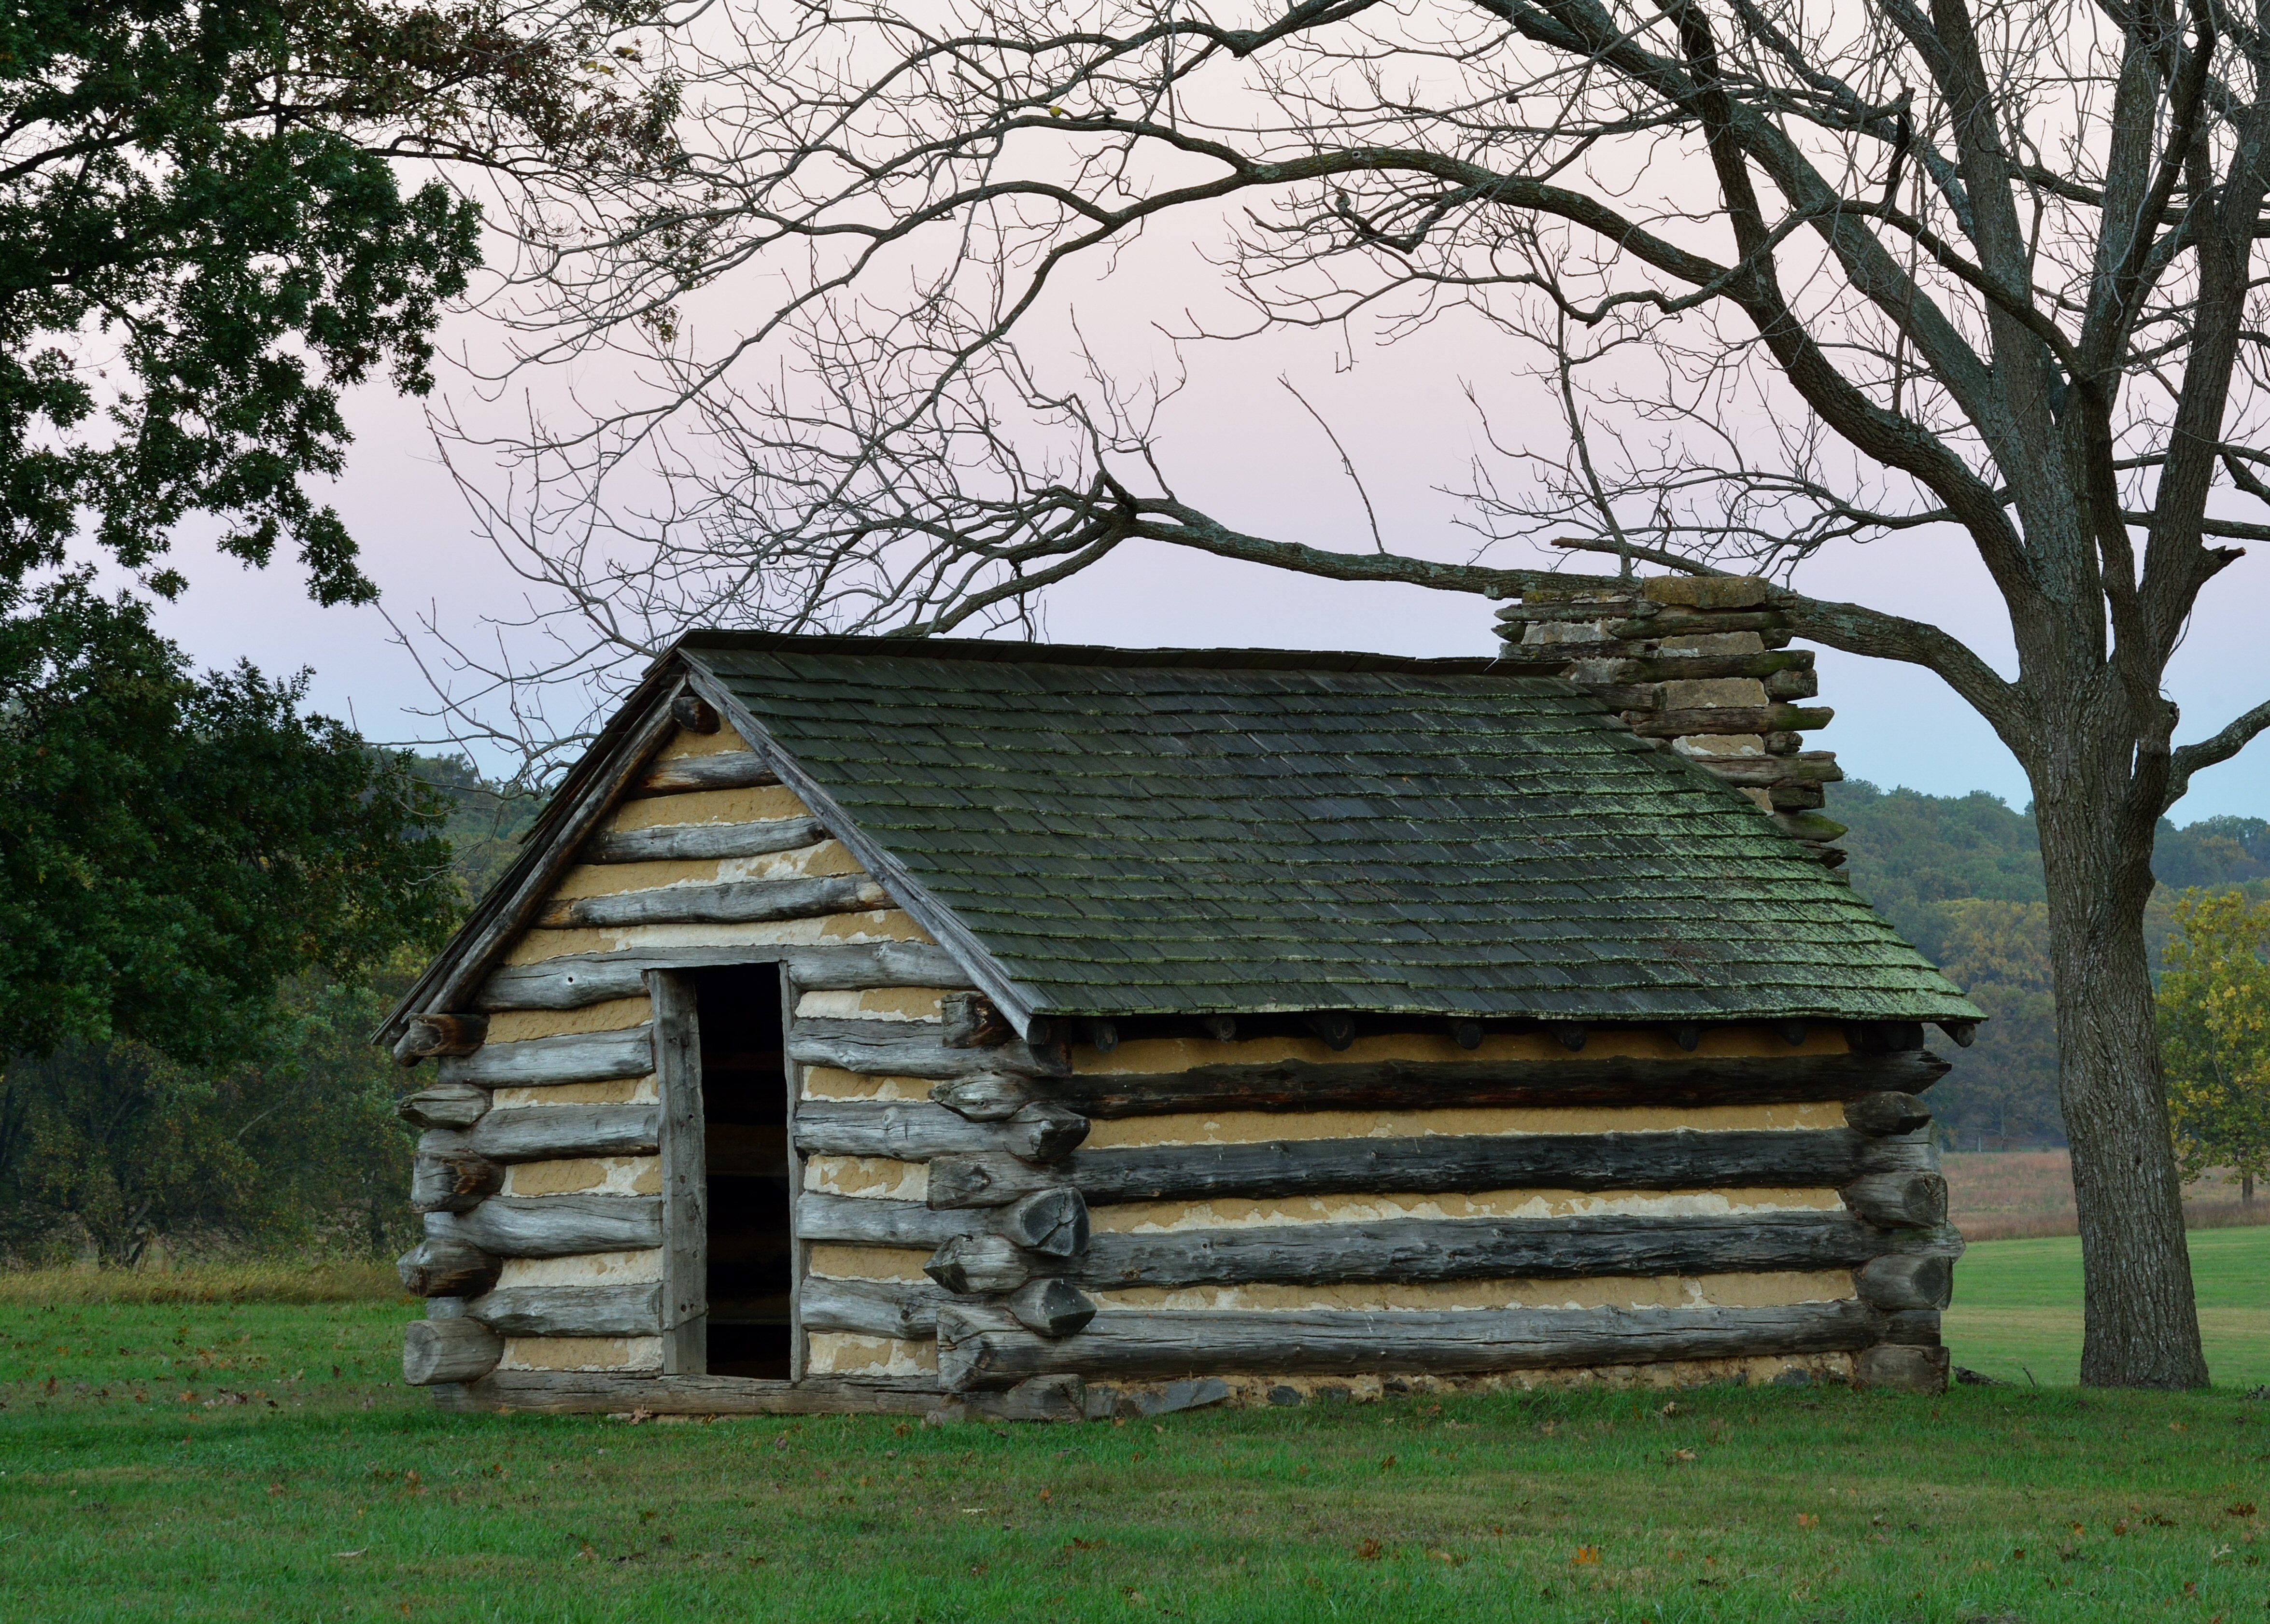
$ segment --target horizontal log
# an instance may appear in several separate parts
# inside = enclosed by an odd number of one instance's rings
[[[1934,1173],[1895,1171],[1870,1174],[1839,1190],[1845,1205],[1871,1223],[1888,1228],[1932,1228],[1946,1223],[1947,1210],[1947,1190],[1944,1178]]]
[[[487,1326],[470,1317],[414,1321],[404,1327],[403,1368],[405,1383],[414,1386],[469,1383],[487,1375],[498,1364],[503,1351],[503,1340]]]
[[[996,1329],[950,1308],[939,1311],[940,1377],[951,1390],[999,1390],[1034,1376],[1064,1373],[1146,1380],[1248,1371],[1277,1374],[1482,1373],[1855,1351],[1878,1341],[1883,1317],[1863,1303],[1841,1301],[1762,1309],[1694,1308],[1360,1312],[1127,1311],[1100,1314],[1083,1331],[1061,1339]]]
[[[1092,1205],[1232,1197],[1262,1198],[1335,1193],[1456,1192],[1538,1186],[1588,1190],[1759,1187],[1830,1188],[1843,1186],[1905,1155],[1877,1156],[1877,1141],[1847,1129],[1775,1131],[1737,1130],[1302,1140],[1083,1150],[1047,1168],[999,1155],[941,1155],[930,1162],[929,1202],[935,1207],[998,1205],[1056,1183],[1076,1188]]]
[[[471,1127],[491,1108],[491,1091],[467,1084],[441,1083],[410,1094],[396,1102],[396,1114],[412,1126],[424,1130],[459,1130]]]
[[[1931,1109],[1919,1097],[1903,1092],[1884,1091],[1858,1097],[1845,1103],[1844,1113],[1847,1123],[1858,1131],[1880,1137],[1912,1134],[1928,1126],[1933,1118]]]
[[[553,901],[544,909],[536,923],[545,928],[619,927],[671,924],[738,924],[807,918],[887,905],[887,895],[872,880],[859,875],[823,878],[737,881],[714,885],[688,885]]]
[[[989,1123],[1008,1119],[1039,1097],[1039,1088],[1031,1079],[990,1073],[938,1083],[930,1092],[933,1102],[972,1122]]]
[[[1802,752],[1796,754],[1740,757],[1695,758],[1696,765],[1705,767],[1730,783],[1751,787],[1770,787],[1785,783],[1816,785],[1841,781],[1844,775],[1829,752]]]
[[[637,781],[636,792],[649,796],[703,790],[776,785],[780,779],[756,753],[743,751],[681,758],[655,764]]]
[[[1639,714],[1639,719],[1630,722],[1634,731],[1643,737],[1667,738],[1722,734],[1729,735],[1817,730],[1829,726],[1835,713],[1828,707],[1800,707],[1783,702],[1754,707],[1725,706],[1656,710]]]
[[[426,1153],[421,1145],[421,1153],[414,1157],[410,1204],[413,1212],[445,1212],[460,1213],[470,1211],[502,1188],[503,1168],[482,1156],[459,1152],[441,1154]]]
[[[464,1241],[501,1257],[545,1257],[657,1248],[662,1242],[661,1203],[658,1198],[574,1195],[535,1198],[493,1197],[465,1214],[427,1214],[428,1234]]]
[[[1094,1119],[1208,1110],[1314,1110],[1347,1109],[1559,1105],[1696,1105],[1841,1100],[1888,1088],[1920,1094],[1947,1072],[1948,1064],[1922,1049],[1905,1054],[1716,1057],[1422,1061],[1220,1063],[1169,1073],[1082,1073],[1051,1079],[1030,1090]]]
[[[478,1296],[493,1287],[502,1267],[499,1258],[461,1237],[428,1236],[397,1259],[397,1272],[406,1291],[414,1296],[431,1298]]]
[[[536,1107],[493,1111],[467,1131],[430,1132],[419,1142],[421,1154],[474,1154],[501,1163],[582,1157],[652,1154],[658,1149],[659,1106],[650,1104],[619,1106],[571,1105]]]
[[[805,1331],[839,1331],[925,1341],[935,1338],[938,1309],[955,1301],[953,1295],[937,1285],[839,1279],[807,1275],[798,1291],[798,1317]]]
[[[498,1287],[467,1303],[465,1313],[503,1335],[540,1337],[630,1337],[659,1335],[662,1330],[661,1287],[657,1284],[612,1286],[546,1286]]]
[[[475,1055],[442,1061],[440,1072],[443,1081],[474,1084],[491,1088],[508,1086],[542,1086],[641,1077],[653,1071],[652,1026],[642,1026],[618,1032],[568,1035],[487,1046]]]
[[[1088,1133],[1088,1120],[1056,1105],[1042,1103],[1025,1105],[1005,1120],[976,1123],[935,1104],[804,1101],[797,1107],[793,1132],[796,1147],[809,1153],[880,1157],[921,1161],[952,1153],[1000,1153],[1029,1163],[1056,1161],[1077,1147]]]
[[[1785,649],[1750,654],[1706,655],[1673,650],[1624,654],[1606,657],[1584,652],[1584,645],[1516,644],[1507,644],[1499,655],[1502,665],[1525,666],[1557,672],[1581,659],[1586,663],[1585,681],[1625,685],[1655,684],[1665,681],[1744,678],[1767,679],[1770,693],[1773,681],[1786,674],[1811,676],[1814,663],[1814,650]],[[1779,694],[1776,697],[1807,698],[1817,690],[1817,684],[1799,693]]]
[[[816,990],[898,987],[966,987],[969,977],[946,949],[929,943],[886,942],[818,946],[720,945],[649,948],[608,954],[564,956],[530,965],[502,968],[493,973],[474,1000],[484,1010],[530,1009],[566,1010],[643,994],[649,968],[681,969],[742,963],[782,962],[797,986]]]
[[[1888,1313],[1883,1339],[1884,1342],[1930,1347],[1940,1346],[1943,1341],[1940,1312],[1935,1309],[1916,1309]]]
[[[803,1191],[796,1197],[796,1231],[798,1240],[911,1248],[934,1248],[956,1236],[998,1233],[993,1212],[939,1212],[916,1203]]]
[[[1681,635],[1704,635],[1747,631],[1764,633],[1785,630],[1789,622],[1778,611],[1678,612],[1670,610],[1651,617],[1630,619],[1614,622],[1605,628],[1612,637],[1630,640],[1652,640]]]
[[[749,822],[674,825],[603,833],[592,839],[582,854],[584,861],[599,864],[666,861],[700,862],[765,856],[816,845],[829,837],[817,819],[799,817]]]
[[[862,1074],[905,1076],[932,1079],[958,1079],[995,1073],[1038,1077],[1057,1075],[1063,1063],[1051,1054],[1036,1054],[1020,1040],[983,1049],[948,1048],[938,1027],[911,1034],[893,1028],[905,1023],[797,1021],[790,1027],[788,1057],[800,1064],[822,1065]],[[856,1034],[845,1029],[855,1025],[872,1028],[871,1033]]]
[[[955,1235],[940,1245],[924,1265],[924,1272],[947,1291],[958,1294],[1012,1292],[1020,1289],[1037,1276],[1053,1274],[1063,1266],[1062,1261],[1033,1254],[997,1233]]]
[[[529,1372],[500,1370],[468,1385],[436,1396],[444,1407],[478,1414],[501,1410],[557,1413],[738,1414],[794,1415],[867,1413],[919,1416],[939,1406],[942,1392],[933,1379],[871,1381],[807,1378],[800,1382],[708,1376],[653,1376],[599,1372]]]
[[[471,1054],[486,1042],[488,1020],[482,1014],[432,1012],[419,1016],[411,1020],[393,1052],[406,1064],[426,1057]]]
[[[1895,1251],[1961,1250],[1953,1233],[1894,1235],[1843,1212],[1783,1212],[1700,1216],[1582,1215],[1559,1219],[1456,1220],[1398,1219],[1363,1223],[1261,1226],[1153,1233],[1097,1233],[1081,1257],[1061,1268],[1026,1258],[1028,1273],[1052,1272],[1095,1289],[1277,1283],[1323,1286],[1381,1283],[1421,1284],[1488,1279],[1654,1278],[1846,1269],[1918,1259],[1885,1256]],[[997,1282],[1009,1278],[1005,1258],[988,1277]],[[1945,1270],[1947,1259],[1933,1255],[1920,1260]]]

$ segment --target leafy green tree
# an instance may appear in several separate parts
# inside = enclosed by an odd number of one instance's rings
[[[405,941],[434,941],[456,905],[436,796],[412,781],[401,759],[375,753],[339,723],[300,715],[301,684],[269,682],[249,667],[196,678],[178,649],[155,634],[135,602],[101,600],[72,578],[35,594],[26,612],[0,625],[0,1054],[40,1057],[65,1042],[131,1038],[182,1063],[232,1062],[258,1053],[273,989],[310,968],[350,978]]]
[[[2170,944],[2159,1003],[2170,1116],[2179,1164],[2188,1180],[2214,1168],[2229,1168],[2240,1175],[2244,1199],[2251,1202],[2255,1181],[2270,1172],[2270,902],[2255,903],[2237,892],[2215,894],[2192,890],[2176,907],[2178,932]]]

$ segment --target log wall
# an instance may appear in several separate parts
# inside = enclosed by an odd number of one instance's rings
[[[1658,1379],[1944,1368],[1935,1336],[1955,1239],[1918,1093],[1944,1068],[1922,1053],[1860,1053],[1835,1024],[1672,1032],[1596,1028],[1578,1052],[1546,1032],[1489,1034],[1470,1049],[1443,1031],[1361,1035],[1338,1049],[1307,1037],[1149,1039],[1036,1052],[1015,1038],[973,1046],[944,1007],[968,979],[726,729],[679,734],[609,819],[477,997],[486,1042],[435,1064],[419,1174],[429,1233],[404,1276],[495,1333],[496,1372],[459,1395],[614,1394],[664,1371],[664,1175],[648,970],[779,959],[789,971],[798,1379],[887,1408],[923,1391],[988,1395],[1069,1377],[1125,1384],[1218,1376],[1255,1396],[1406,1380],[1522,1380],[1637,1370]]]

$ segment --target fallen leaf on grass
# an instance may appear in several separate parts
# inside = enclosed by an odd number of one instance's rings
[[[1697,1457],[1695,1451],[1688,1449],[1680,1449],[1666,1457],[1666,1465],[1673,1465],[1694,1462]]]
[[[1361,1541],[1356,1551],[1357,1559],[1366,1561],[1376,1561],[1382,1558],[1383,1548],[1378,1539],[1368,1538]]]
[[[360,1549],[331,1553],[332,1558],[344,1560],[359,1558],[366,1554],[368,1547],[364,1547]]]
[[[1817,1526],[1819,1523],[1819,1516],[1813,1514],[1799,1513],[1796,1516],[1797,1525],[1801,1528],[1809,1528]]]
[[[1439,1561],[1454,1568],[1465,1565],[1465,1558],[1441,1549],[1429,1550],[1428,1555],[1429,1560]]]
[[[2226,1514],[2236,1518],[2251,1518],[2257,1515],[2257,1507],[2254,1502],[2247,1502],[2234,1504],[2226,1508]]]
[[[1601,1561],[1600,1547],[1591,1546],[1579,1546],[1573,1559],[1573,1565],[1599,1565]]]

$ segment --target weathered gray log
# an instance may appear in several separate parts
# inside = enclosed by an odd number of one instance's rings
[[[914,1034],[894,1030],[891,1022],[856,1023],[873,1029],[870,1034],[852,1035],[846,1029],[855,1023],[830,1022],[824,1036],[812,1032],[816,1023],[799,1020],[790,1027],[788,1055],[795,1061],[866,1074],[906,1076],[934,1079],[957,1079],[1001,1072],[1034,1077],[1056,1076],[1058,1061],[1051,1056],[1037,1055],[1021,1040],[981,1049],[948,1048],[936,1027]]]
[[[938,1212],[916,1203],[838,1196],[805,1190],[796,1197],[796,1224],[800,1239],[897,1247],[936,1247],[956,1236],[996,1232],[993,1212]]]
[[[720,730],[722,719],[715,708],[691,689],[679,692],[671,701],[671,712],[673,720],[688,731],[704,735],[713,735]]]
[[[1029,1379],[1000,1394],[971,1394],[964,1400],[968,1407],[985,1416],[1009,1421],[1081,1422],[1086,1420],[1085,1384],[1078,1376],[1069,1374]]]
[[[462,1240],[501,1257],[545,1257],[658,1248],[662,1241],[661,1201],[652,1197],[571,1195],[534,1198],[493,1197],[465,1214],[427,1214],[428,1233]]]
[[[404,1326],[403,1368],[405,1383],[413,1386],[469,1383],[486,1376],[496,1367],[503,1353],[503,1339],[487,1326],[471,1317],[415,1321]]]
[[[546,928],[614,927],[670,924],[733,924],[805,918],[886,905],[888,898],[872,881],[856,875],[822,878],[736,881],[708,886],[687,885],[560,901],[547,906],[538,922]]]
[[[491,1091],[466,1084],[444,1082],[413,1093],[396,1102],[396,1115],[421,1130],[458,1130],[471,1127],[490,1109]]]
[[[661,1287],[654,1284],[612,1286],[550,1286],[498,1287],[467,1303],[467,1314],[504,1335],[542,1337],[638,1337],[659,1335],[662,1331]]]
[[[410,1022],[394,1050],[397,1059],[407,1065],[425,1057],[467,1055],[477,1051],[486,1041],[488,1020],[482,1014],[431,1012],[420,1015]]]
[[[1016,1036],[1014,1030],[992,1000],[977,992],[953,992],[942,1001],[943,1028],[941,1037],[946,1046],[957,1048],[983,1048],[997,1046]]]
[[[1082,1073],[1051,1079],[1032,1090],[1094,1119],[1218,1109],[1314,1110],[1332,1109],[1604,1104],[1688,1105],[1841,1100],[1889,1088],[1919,1094],[1945,1074],[1948,1063],[1922,1050],[1909,1053],[1739,1057],[1682,1057],[1676,1059],[1510,1060],[1220,1063],[1170,1073]]]
[[[1839,1190],[1845,1205],[1871,1223],[1888,1228],[1925,1228],[1944,1224],[1947,1212],[1947,1190],[1944,1178],[1935,1174],[1911,1172],[1885,1172],[1867,1175]]]
[[[1954,1259],[1944,1256],[1899,1254],[1876,1257],[1857,1272],[1857,1288],[1861,1298],[1886,1312],[1945,1309],[1952,1300]]]
[[[777,775],[756,753],[742,751],[680,758],[655,764],[637,781],[639,793],[653,795],[714,790],[768,786],[779,782]]]
[[[943,1108],[974,1122],[998,1122],[1012,1116],[1038,1098],[1038,1090],[1031,1079],[995,1074],[984,1074],[939,1083],[931,1090],[931,1100]]]
[[[933,1379],[805,1379],[796,1382],[727,1376],[647,1375],[599,1372],[528,1372],[498,1370],[468,1386],[436,1395],[442,1406],[473,1414],[501,1410],[557,1413],[606,1413],[643,1411],[648,1413],[698,1415],[874,1413],[920,1416],[937,1407],[943,1394]]]
[[[1907,1135],[1927,1127],[1932,1119],[1931,1109],[1916,1095],[1895,1091],[1885,1091],[1859,1096],[1844,1103],[1846,1123],[1857,1131],[1875,1136]]]
[[[1884,1342],[1932,1347],[1941,1346],[1941,1317],[1939,1310],[1931,1308],[1896,1311],[1888,1314]]]
[[[1074,1256],[1087,1247],[1090,1238],[1090,1221],[1087,1207],[1079,1190],[1069,1188],[1047,1189],[1028,1196],[1005,1209],[1000,1220],[999,1232],[1018,1245],[1046,1256],[1063,1257]]]
[[[1853,1358],[1854,1381],[1863,1387],[1921,1394],[1940,1394],[1947,1389],[1950,1361],[1947,1348],[1886,1343],[1859,1350]]]
[[[840,1279],[808,1275],[801,1284],[798,1300],[799,1322],[806,1331],[842,1331],[909,1339],[929,1339],[935,1337],[938,1309],[954,1300],[948,1292],[934,1285]]]
[[[1908,1154],[1899,1141],[1880,1142],[1845,1129],[1415,1137],[1109,1148],[1078,1152],[1059,1165],[1040,1169],[1000,1154],[946,1154],[931,1161],[927,1199],[938,1208],[1001,1205],[1055,1183],[1071,1184],[1094,1204],[1235,1196],[1258,1198],[1328,1193],[1451,1192],[1541,1185],[1579,1190],[1842,1186]]]
[[[1081,1257],[1061,1267],[1026,1265],[1030,1272],[1061,1273],[1078,1283],[1095,1288],[1254,1284],[1427,1283],[1484,1279],[1687,1276],[1856,1268],[1897,1249],[1960,1250],[1959,1237],[1888,1233],[1844,1212],[1787,1212],[1678,1217],[1594,1214],[1560,1219],[1435,1220],[1402,1219],[1365,1223],[1263,1226],[1152,1233],[1098,1233]]]
[[[1361,1312],[1126,1311],[1101,1314],[1079,1334],[1060,1339],[990,1328],[951,1307],[939,1311],[940,1376],[952,1390],[1005,1388],[1034,1376],[1063,1373],[1151,1379],[1242,1371],[1280,1373],[1473,1373],[1852,1351],[1875,1343],[1882,1329],[1882,1317],[1862,1303],[1843,1301],[1760,1309],[1698,1308]]]
[[[1004,1306],[1026,1330],[1044,1337],[1059,1338],[1079,1332],[1094,1319],[1097,1311],[1095,1304],[1071,1284],[1060,1279],[1035,1279],[1008,1295]]]
[[[503,1183],[503,1168],[481,1156],[469,1153],[429,1154],[421,1153],[414,1158],[411,1190],[411,1208],[415,1212],[440,1212],[459,1213],[468,1212],[498,1191]]]
[[[749,962],[753,955],[782,960],[798,986],[820,990],[908,986],[954,988],[968,985],[967,974],[946,949],[927,943],[887,942],[835,945],[762,948],[732,945],[637,949],[612,954],[570,955],[530,965],[501,968],[490,975],[475,1001],[484,1010],[529,1009],[567,1010],[643,993],[645,971],[651,968],[690,968]]]
[[[977,1123],[936,1105],[914,1103],[802,1102],[797,1110],[793,1138],[798,1148],[812,1153],[883,1157],[920,1161],[952,1153],[1005,1153],[1025,1162],[1050,1162],[1070,1153],[1087,1136],[1087,1120],[1051,1103],[1026,1105],[1005,1121]]]
[[[696,996],[692,978],[680,972],[656,970],[647,979],[655,1017],[656,1075],[660,1099],[659,1149],[663,1189],[661,1205],[663,1364],[665,1374],[700,1373],[707,1368],[708,1241],[707,1141]]]
[[[1051,1272],[1062,1264],[1059,1259],[1035,1257],[1003,1235],[990,1233],[953,1236],[941,1244],[924,1266],[924,1272],[952,1294],[965,1294],[1013,1292],[1026,1286],[1037,1273]]]
[[[432,1319],[446,1319],[464,1317],[466,1301],[464,1297],[449,1296],[427,1299],[426,1317]]]
[[[616,1032],[562,1036],[486,1046],[476,1055],[443,1060],[440,1070],[443,1080],[490,1086],[555,1085],[644,1076],[652,1071],[652,1027],[642,1026]]]
[[[427,1236],[397,1260],[397,1272],[407,1292],[419,1297],[474,1297],[487,1292],[496,1282],[501,1266],[500,1259],[461,1237]]]
[[[813,818],[799,817],[742,823],[710,823],[666,826],[605,833],[594,838],[584,855],[587,861],[602,864],[650,861],[710,861],[763,856],[813,846],[828,838],[823,827]]]
[[[616,1106],[569,1105],[521,1108],[493,1111],[480,1118],[470,1130],[429,1133],[419,1142],[423,1153],[471,1153],[501,1163],[582,1157],[652,1154],[658,1147],[659,1106],[650,1104]]]

